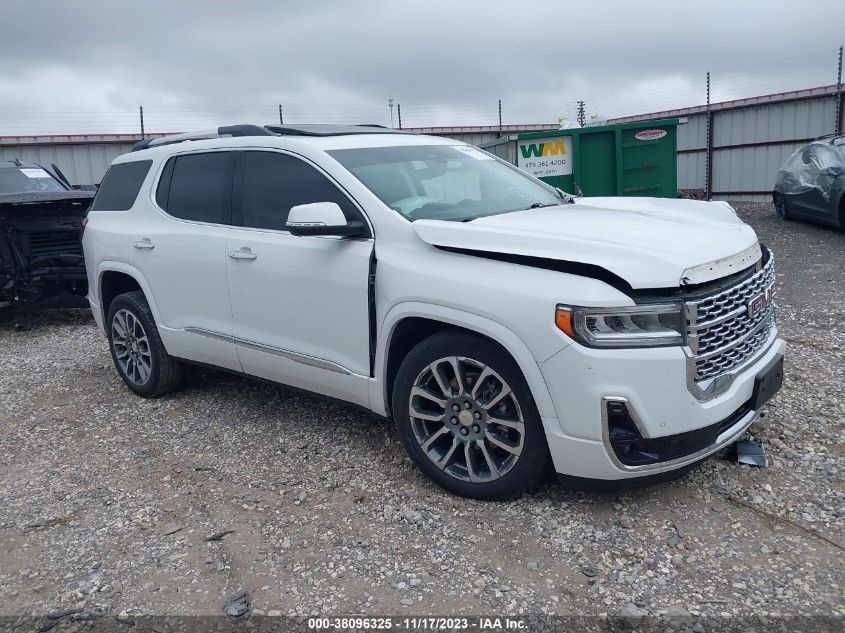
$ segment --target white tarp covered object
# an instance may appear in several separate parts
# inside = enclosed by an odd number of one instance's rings
[[[803,194],[815,188],[821,192],[825,200],[829,200],[830,192],[834,181],[837,177],[845,172],[845,143],[840,139],[815,141],[797,150],[789,156],[778,173],[775,188],[785,194]]]

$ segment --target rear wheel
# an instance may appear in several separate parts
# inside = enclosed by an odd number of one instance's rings
[[[439,485],[456,494],[483,500],[503,500],[512,498],[541,482],[550,471],[550,458],[541,419],[527,384],[516,364],[502,348],[486,339],[473,335],[450,332],[435,335],[417,345],[405,358],[397,374],[393,392],[393,413],[401,441],[417,466]]]
[[[150,308],[142,292],[135,291],[122,294],[115,298],[109,307],[106,327],[112,358],[120,376],[131,390],[142,397],[155,397],[174,391],[181,386],[184,374],[183,366],[166,352],[160,337]]]

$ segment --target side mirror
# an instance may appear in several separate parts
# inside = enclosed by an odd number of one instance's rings
[[[348,221],[338,205],[332,202],[319,202],[308,204],[298,205],[291,208],[286,223],[286,227],[292,235],[301,236],[333,236],[358,237],[366,234],[366,227],[362,221]]]

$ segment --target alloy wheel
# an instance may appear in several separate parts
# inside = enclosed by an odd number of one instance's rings
[[[518,402],[511,388],[499,374],[483,363],[466,357],[451,356],[440,358],[423,369],[414,381],[409,400],[409,414],[414,435],[424,454],[439,468],[457,479],[473,482],[486,482],[500,478],[513,468],[522,453],[525,430],[523,415]]]
[[[152,369],[152,359],[149,340],[142,324],[133,313],[125,309],[120,309],[115,314],[111,324],[112,342],[115,357],[124,375],[136,385],[143,386],[148,382]]]

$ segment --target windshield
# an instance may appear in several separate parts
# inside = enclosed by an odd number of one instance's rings
[[[62,192],[67,190],[63,186],[41,167],[34,166],[32,167],[18,167],[6,168],[0,167],[0,194],[7,194],[37,192]]]
[[[533,208],[561,204],[565,201],[552,187],[542,184],[483,150],[464,145],[457,146],[437,145],[423,146],[414,145],[334,150],[327,152],[347,169],[383,202],[410,220],[435,219],[458,221],[469,221],[475,218]]]

